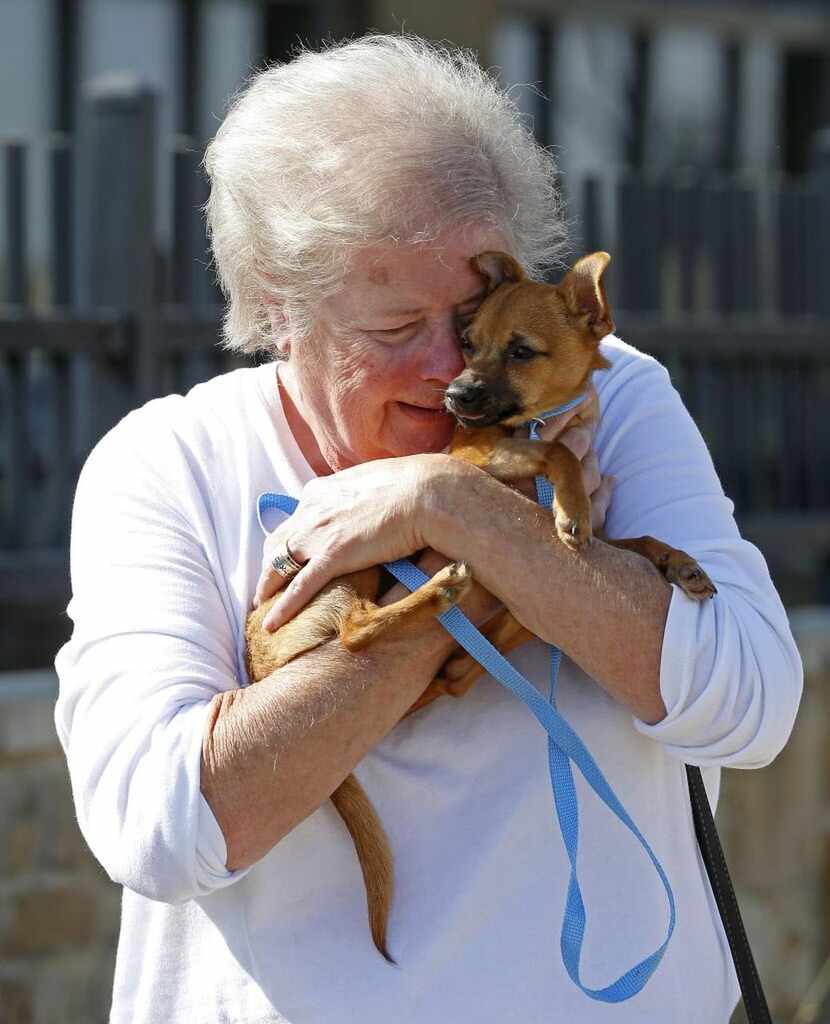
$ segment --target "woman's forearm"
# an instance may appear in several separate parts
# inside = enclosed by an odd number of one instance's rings
[[[672,588],[643,557],[596,540],[576,554],[568,550],[554,535],[552,514],[481,471],[448,459],[443,484],[435,488],[428,541],[446,557],[468,561],[475,579],[500,599],[529,631],[560,648],[611,695],[647,724],[662,720],[666,713],[659,686],[662,645]]]
[[[228,869],[244,868],[261,858],[285,835],[324,802],[363,756],[394,726],[423,691],[453,649],[452,640],[436,620],[401,638],[380,638],[359,654],[347,652],[336,640],[297,659],[255,685],[223,693],[214,698],[203,745],[201,787],[226,839]]]

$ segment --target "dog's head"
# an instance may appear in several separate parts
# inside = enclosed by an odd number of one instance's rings
[[[488,293],[468,327],[461,334],[465,368],[447,387],[445,405],[463,426],[476,427],[493,425],[518,426],[548,410],[569,401],[585,389],[591,371],[611,366],[598,351],[601,339],[614,330],[601,278],[611,258],[604,251],[582,257],[556,286],[530,281],[514,258],[502,252],[486,252],[472,258],[473,267],[488,281]]]

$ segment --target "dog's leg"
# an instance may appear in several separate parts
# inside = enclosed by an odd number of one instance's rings
[[[472,574],[466,563],[450,563],[433,576],[427,583],[403,599],[386,606],[379,606],[368,600],[357,600],[346,613],[340,628],[340,638],[344,647],[351,651],[356,651],[366,646],[379,636],[394,628],[402,629],[418,625],[444,612],[463,598],[472,584]]]
[[[653,564],[668,582],[677,584],[692,599],[699,601],[711,598],[717,593],[717,589],[697,561],[685,552],[649,536],[644,536],[639,538],[606,540],[606,543],[622,549],[634,551],[644,557]]]
[[[585,491],[580,460],[566,445],[556,441],[548,444],[517,438],[502,437],[496,442],[482,468],[498,479],[507,482],[544,474],[555,487],[554,511],[556,532],[559,539],[570,549],[577,550],[591,542],[591,526],[590,501]]]

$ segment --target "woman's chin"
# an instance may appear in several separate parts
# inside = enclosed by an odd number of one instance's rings
[[[387,424],[390,447],[398,455],[403,455],[442,451],[450,442],[454,431],[455,421],[444,409],[425,409],[401,403],[394,403],[394,411]]]

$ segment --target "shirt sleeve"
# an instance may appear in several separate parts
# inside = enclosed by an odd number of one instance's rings
[[[661,743],[671,755],[698,766],[761,767],[771,762],[790,736],[802,692],[803,668],[785,611],[760,550],[741,537],[734,519],[734,504],[724,493],[705,442],[663,366],[653,358],[640,354],[619,360],[601,398],[602,414],[595,442],[602,473],[617,477],[605,528],[609,538],[655,537],[687,552],[699,562],[719,591],[714,598],[698,604],[673,585],[661,655],[660,690],[668,715],[651,726],[635,718],[634,725],[643,734]]]
[[[199,520],[208,515],[204,498],[171,431],[142,430],[152,419],[141,412],[125,419],[96,446],[81,472],[73,509],[71,540],[72,598],[67,611],[74,624],[71,640],[57,653],[59,693],[55,714],[57,732],[66,754],[79,824],[86,841],[111,878],[140,894],[164,902],[180,902],[232,883],[246,872],[227,872],[225,843],[217,823],[200,790],[201,753],[210,700],[218,693],[238,686],[233,621],[199,538]]]

